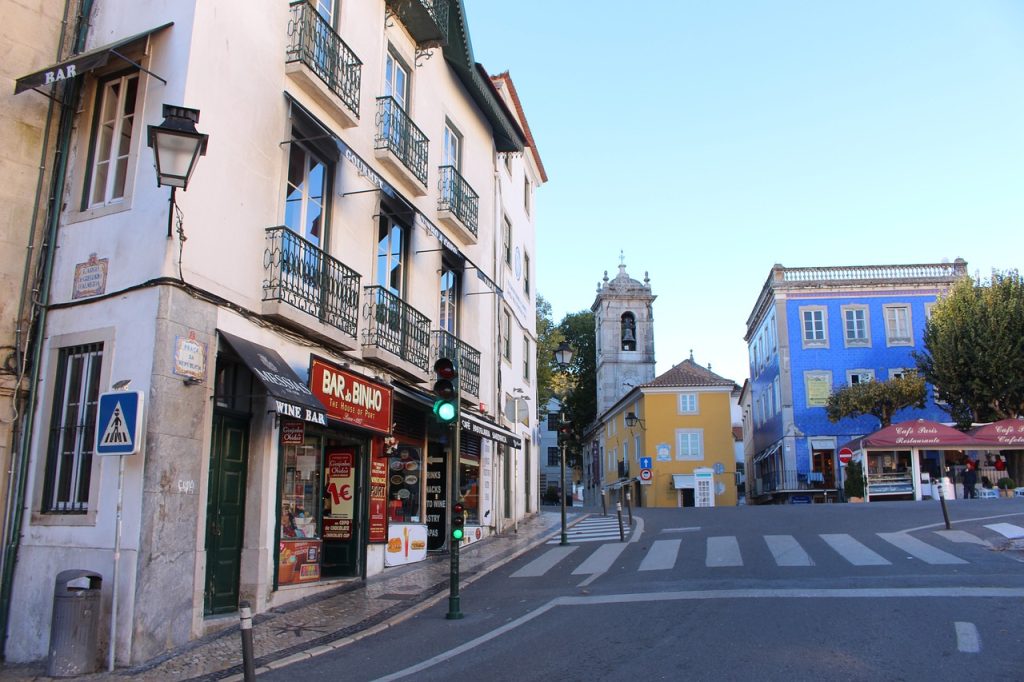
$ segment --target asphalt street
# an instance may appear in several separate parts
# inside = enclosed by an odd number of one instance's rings
[[[449,679],[470,675],[491,680],[740,679],[949,680],[979,677],[994,680],[1024,680],[1024,500],[951,502],[953,529],[946,532],[938,503],[889,503],[637,511],[626,542],[620,542],[614,517],[591,517],[574,528],[568,545],[544,544],[471,584],[461,594],[461,619],[449,621],[447,601],[357,644],[262,675],[260,679]]]

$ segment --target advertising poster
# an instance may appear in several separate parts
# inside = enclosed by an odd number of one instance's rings
[[[369,534],[368,541],[372,543],[386,543],[387,536],[387,458],[372,457],[370,467],[370,485],[368,519],[368,530]]]
[[[385,555],[385,565],[389,567],[418,562],[426,559],[427,549],[427,526],[420,524],[391,523],[389,527],[389,535]]]
[[[427,479],[425,500],[428,544],[428,550],[436,551],[444,548],[447,534],[445,461],[443,457],[429,456],[426,473]]]
[[[355,467],[355,453],[351,449],[327,453],[327,473],[324,515],[324,539],[347,540],[352,537],[352,527],[354,515]]]
[[[319,540],[282,540],[279,547],[278,581],[279,585],[297,584],[318,581],[320,577],[320,548],[321,544]]]

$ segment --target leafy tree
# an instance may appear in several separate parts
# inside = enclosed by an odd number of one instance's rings
[[[537,358],[536,362],[538,414],[542,419],[546,416],[548,402],[553,396],[555,392],[553,382],[555,371],[553,355],[555,350],[564,337],[559,329],[553,322],[551,304],[538,293],[536,302]]]
[[[934,386],[946,409],[961,428],[969,427],[972,422],[985,422],[1024,415],[1024,282],[1017,271],[1006,273],[994,273],[990,282],[977,283],[969,277],[959,280],[933,310],[924,332],[924,352],[915,354],[919,372]]]
[[[590,310],[567,314],[559,324],[558,329],[574,351],[573,361],[568,369],[555,377],[565,383],[556,387],[556,393],[565,395],[563,406],[572,422],[573,434],[572,440],[576,443],[582,442],[582,434],[596,416],[596,335],[594,315]],[[581,462],[578,447],[569,447],[570,458],[575,466]]]
[[[826,410],[829,420],[834,423],[844,418],[871,415],[879,419],[882,428],[889,426],[896,412],[907,407],[925,408],[927,393],[925,379],[915,373],[909,372],[903,376],[885,381],[869,381],[846,386],[833,393],[829,398]]]
[[[847,501],[852,497],[863,498],[865,493],[865,488],[863,472],[863,467],[860,461],[852,461],[847,464],[844,481],[844,491]]]

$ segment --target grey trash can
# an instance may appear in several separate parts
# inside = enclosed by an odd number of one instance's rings
[[[56,576],[50,635],[47,675],[53,677],[71,676],[96,672],[98,663],[97,642],[102,576],[94,572],[83,570],[65,570]]]

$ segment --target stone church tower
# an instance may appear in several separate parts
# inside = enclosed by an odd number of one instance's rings
[[[655,377],[655,364],[652,305],[656,297],[652,294],[647,273],[643,283],[629,277],[623,258],[620,254],[619,272],[614,279],[609,280],[607,271],[597,289],[597,296],[591,308],[595,316],[596,344],[597,413],[600,415],[634,387],[652,381]]]

